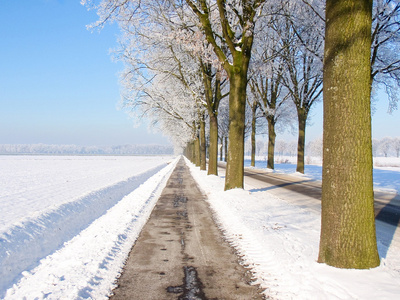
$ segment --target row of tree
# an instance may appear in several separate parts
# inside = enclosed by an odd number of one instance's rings
[[[378,156],[391,157],[400,157],[400,137],[386,137],[379,140],[375,138],[372,142],[372,146],[373,154],[374,157]]]
[[[385,137],[381,139],[372,139],[372,147],[373,157],[400,157],[400,137]],[[297,155],[297,142],[295,141],[277,140],[275,146],[275,153],[281,156],[293,156]],[[323,151],[323,143],[322,138],[317,138],[310,141],[306,144],[305,151],[305,156],[322,157]],[[245,147],[245,154],[250,157],[253,153],[257,156],[261,156],[265,157],[268,152],[268,141],[258,140],[256,143],[256,149],[255,154],[252,150],[254,149],[251,144],[250,140],[247,140]]]
[[[246,106],[249,107],[252,139],[255,135],[257,117],[263,116],[268,122],[268,167],[273,168],[276,136],[275,125],[297,117],[298,129],[298,171],[303,173],[306,122],[312,105],[324,95],[324,158],[321,243],[319,261],[341,267],[367,268],[379,264],[375,236],[372,183],[371,118],[371,91],[383,84],[391,100],[391,107],[395,108],[400,75],[399,53],[395,50],[399,42],[399,1],[377,0],[373,5],[371,0],[308,0],[277,1],[273,0],[103,0],[99,1],[81,0],[85,4],[98,10],[99,21],[92,25],[99,28],[107,22],[117,21],[123,33],[116,55],[126,66],[121,78],[125,106],[135,114],[148,117],[173,139],[175,145],[181,147],[202,169],[206,169],[206,128],[208,128],[209,154],[208,174],[217,174],[218,142],[227,145],[227,165],[224,189],[243,188],[243,165],[246,124]]]

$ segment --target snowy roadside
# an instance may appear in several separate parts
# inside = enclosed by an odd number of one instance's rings
[[[188,162],[193,176],[207,196],[211,207],[215,213],[216,219],[228,240],[241,256],[244,264],[251,267],[255,279],[255,283],[259,283],[265,290],[265,295],[271,299],[397,299],[400,292],[400,258],[398,254],[400,250],[400,232],[392,226],[377,221],[377,237],[381,263],[380,267],[369,270],[346,270],[333,268],[316,262],[318,255],[320,227],[320,213],[299,207],[291,203],[289,199],[281,199],[264,191],[250,193],[251,186],[246,186],[245,190],[237,189],[224,192],[224,178],[208,175]]]
[[[122,269],[124,262],[142,227],[146,222],[177,161],[175,158],[174,161],[160,170],[154,170],[152,176],[139,177],[138,186],[133,192],[123,198],[72,239],[68,241],[57,251],[39,261],[38,266],[31,270],[22,272],[22,278],[7,290],[0,290],[0,297],[7,299],[83,299],[87,298],[96,299],[106,299],[115,285],[115,281]]]
[[[392,193],[396,193],[400,194],[400,158],[392,157],[374,157],[373,179],[374,183],[374,190]],[[306,157],[307,164],[305,166],[305,174],[303,174],[296,172],[296,157],[284,156],[277,156],[274,170],[268,169],[270,172],[287,174],[301,178],[308,178],[313,180],[322,181],[322,161],[320,157]],[[256,157],[255,168],[265,170],[267,170],[267,163],[266,157]],[[250,167],[251,162],[249,157],[246,157],[245,162],[245,167]]]

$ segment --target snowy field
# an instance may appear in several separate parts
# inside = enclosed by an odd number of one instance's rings
[[[1,210],[0,253],[0,299],[107,299],[123,266],[130,249],[148,218],[177,160],[170,157],[112,157],[0,156],[1,184],[0,206]],[[381,266],[371,270],[341,270],[317,263],[320,223],[320,214],[313,210],[296,206],[287,199],[281,199],[265,191],[251,192],[255,188],[247,185],[245,190],[223,191],[224,183],[223,177],[210,176],[189,164],[193,175],[207,196],[209,202],[226,237],[242,257],[244,263],[252,268],[256,281],[265,289],[265,294],[272,299],[398,299],[400,291],[400,232],[394,227],[377,221],[377,235]],[[379,186],[388,187],[382,183],[376,182]]]
[[[0,281],[0,299],[35,299],[48,298],[52,299],[105,298],[110,291],[121,269],[124,260],[153,207],[174,165],[171,161],[173,157],[153,156],[144,157],[112,156],[0,156]],[[13,285],[5,297],[6,289]]]

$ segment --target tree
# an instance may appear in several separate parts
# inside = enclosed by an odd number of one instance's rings
[[[400,53],[398,50],[400,46],[400,4],[398,0],[375,0],[373,6],[372,29],[371,56],[371,88],[374,89],[384,88],[389,97],[389,111],[396,109],[399,98],[400,74]]]
[[[290,4],[286,11],[286,17],[281,22],[280,26],[275,28],[281,37],[283,58],[286,70],[282,78],[283,83],[288,90],[292,100],[296,107],[298,123],[297,172],[304,173],[304,161],[305,139],[306,126],[309,113],[314,103],[319,100],[322,93],[322,63],[323,37],[320,31],[324,26],[321,19],[315,17],[315,12],[306,5],[299,4],[293,9],[294,5]]]
[[[397,158],[400,157],[400,138],[398,137],[397,137],[393,139],[393,147],[396,153],[396,156]]]
[[[322,145],[322,138],[318,138],[314,140],[309,142],[307,145],[307,151],[308,155],[316,156],[318,157],[322,157],[323,146]]]
[[[227,162],[228,150],[228,146],[229,124],[229,104],[227,99],[225,98],[226,100],[221,102],[221,105],[219,106],[218,115],[218,128],[220,143],[221,145],[220,154],[221,162],[223,159],[226,163]],[[224,153],[224,155],[221,154]]]
[[[257,14],[265,0],[243,1],[216,0],[215,7],[205,0],[194,1],[186,0],[187,4],[193,12],[198,17],[198,23],[204,34],[206,39],[212,46],[215,53],[228,76],[230,85],[229,98],[229,134],[228,157],[225,181],[225,189],[243,188],[244,162],[244,133],[247,78],[248,69],[250,60],[254,36],[254,30],[257,20]]]
[[[287,94],[283,94],[281,81],[282,73],[282,69],[280,63],[278,67],[275,66],[276,58],[272,58],[267,61],[272,64],[269,66],[271,71],[261,72],[259,71],[252,76],[249,84],[251,93],[257,98],[268,126],[268,151],[267,168],[274,169],[274,158],[276,134],[276,123],[287,115],[287,106],[284,105],[287,98]]]
[[[373,199],[371,127],[370,96],[370,61],[372,0],[327,0],[326,5],[326,24],[324,62],[324,120],[323,153],[322,210],[320,250],[318,261],[330,265],[341,268],[355,268],[359,269],[375,267],[379,265],[379,258],[376,240]]]
[[[222,80],[222,70],[216,68],[210,63],[205,62],[200,59],[201,68],[202,72],[205,91],[206,106],[209,117],[210,131],[210,141],[209,162],[208,175],[218,175],[218,110],[220,102],[227,94],[223,95],[222,92],[223,87],[226,80]]]
[[[249,127],[251,128],[250,134],[251,152],[251,166],[255,167],[255,162],[256,148],[258,148],[256,144],[256,140],[257,128],[261,125],[257,121],[264,117],[263,116],[263,115],[259,113],[261,112],[259,103],[251,93],[248,93],[247,98],[248,106],[246,106],[250,109],[247,111],[251,112],[251,113],[248,118],[251,124]]]
[[[391,150],[394,145],[394,143],[393,139],[389,137],[384,137],[380,142],[379,148],[382,152],[384,155],[384,157],[388,157],[388,155],[390,155]]]

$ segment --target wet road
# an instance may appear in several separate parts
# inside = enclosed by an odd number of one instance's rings
[[[204,195],[200,191],[182,158],[178,163],[148,221],[131,251],[123,273],[118,282],[118,287],[113,291],[114,295],[110,299],[206,299],[263,299],[257,286],[250,285],[250,273],[238,263],[238,258],[232,249],[224,239],[214,222]]]

